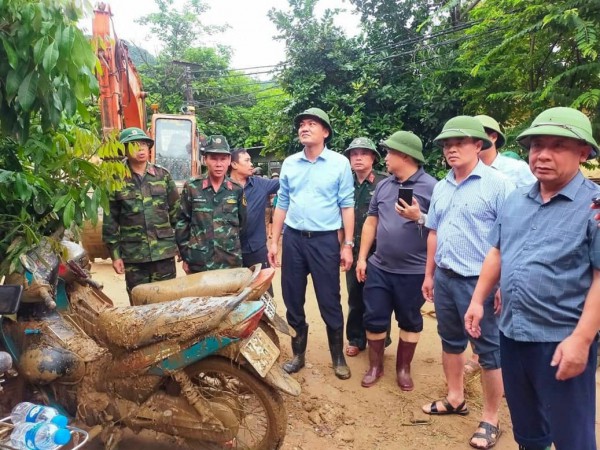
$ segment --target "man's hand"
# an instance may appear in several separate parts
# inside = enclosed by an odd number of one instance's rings
[[[356,277],[358,281],[364,283],[366,280],[366,275],[367,261],[363,259],[359,259],[357,260],[356,271]]]
[[[551,367],[559,366],[556,375],[556,379],[560,381],[564,381],[579,375],[584,371],[588,362],[589,354],[590,342],[580,336],[571,334],[557,346],[551,361]]]
[[[482,318],[484,314],[484,310],[483,305],[475,303],[472,300],[465,314],[464,318],[465,324],[465,328],[468,334],[472,337],[476,339],[480,337],[481,333],[480,323]]]
[[[413,221],[417,221],[421,217],[421,213],[419,203],[414,196],[412,199],[412,205],[408,205],[403,199],[398,199],[401,204],[397,203],[395,205],[395,209],[398,214],[403,217],[409,220]]]
[[[182,266],[182,268],[186,274],[190,274],[191,273],[190,271],[189,264],[185,261],[183,261]]]
[[[274,241],[272,241],[269,247],[268,252],[268,260],[271,267],[281,267],[281,263],[277,260],[278,252],[278,243]]]
[[[342,269],[342,271],[346,271],[350,269],[352,265],[353,260],[352,249],[350,246],[346,245],[342,245],[342,248],[340,252],[340,266]]]
[[[590,207],[591,209],[595,209],[596,210],[600,209],[600,205],[598,205],[594,203],[592,203]],[[600,213],[599,213],[594,216],[594,218],[595,220],[600,222]],[[598,227],[600,227],[600,223],[599,222]]]
[[[122,259],[117,259],[112,262],[112,264],[114,271],[118,274],[123,274],[125,271],[124,263]]]
[[[498,316],[501,312],[502,308],[502,298],[500,289],[497,289],[495,294],[494,297],[494,314]]]
[[[430,276],[426,275],[422,286],[422,293],[426,301],[431,302],[435,301],[434,300],[434,291],[433,287],[434,285],[433,276]]]

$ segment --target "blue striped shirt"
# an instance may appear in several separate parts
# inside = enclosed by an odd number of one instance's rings
[[[581,316],[585,298],[591,284],[593,268],[600,269],[600,242],[597,223],[594,217],[596,211],[590,210],[591,199],[600,192],[600,188],[580,173],[547,203],[543,203],[539,190],[539,182],[532,186],[519,188],[510,195],[489,237],[490,243],[501,251],[501,286],[503,306],[499,322],[500,330],[511,339],[523,342],[560,342],[572,333]]]
[[[299,152],[285,159],[281,169],[277,208],[287,211],[285,225],[298,230],[315,231],[330,231],[342,228],[341,208],[354,208],[354,182],[348,159],[342,155],[325,148],[313,163],[306,158],[304,151]]]
[[[457,184],[452,170],[434,188],[426,224],[427,228],[437,231],[437,246],[435,254],[435,262],[437,266],[452,270],[463,276],[479,276],[483,261],[490,247],[487,238],[502,208],[506,197],[514,188],[512,182],[492,168],[479,161],[467,178]]]

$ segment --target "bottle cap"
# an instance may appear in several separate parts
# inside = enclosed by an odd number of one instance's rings
[[[54,417],[49,421],[54,424],[58,427],[62,428],[66,427],[68,423],[68,419],[66,416],[62,415],[59,414]]]
[[[54,435],[54,443],[58,445],[63,445],[67,444],[70,440],[71,436],[69,430],[64,428],[59,428]]]

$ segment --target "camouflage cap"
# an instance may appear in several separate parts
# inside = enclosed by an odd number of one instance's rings
[[[328,114],[320,108],[309,108],[296,116],[294,119],[294,126],[298,130],[300,122],[304,119],[308,117],[315,119],[325,126],[329,131],[329,136],[325,140],[326,143],[332,139],[333,135],[333,131]]]
[[[359,137],[352,140],[352,141],[346,150],[344,150],[344,154],[348,157],[350,156],[350,151],[353,149],[365,149],[370,150],[374,153],[376,162],[381,156],[377,150],[376,146],[372,140],[366,137]]]
[[[524,148],[528,150],[530,145],[531,137],[536,136],[552,136],[565,137],[585,142],[591,146],[592,150],[589,155],[588,160],[598,155],[599,147],[593,136],[591,123],[588,117],[583,113],[573,108],[565,107],[555,107],[546,110],[539,114],[534,120],[529,128],[524,131],[516,138],[519,144]]]
[[[155,141],[147,135],[143,130],[137,127],[130,127],[121,131],[119,138],[120,143],[125,144],[130,142],[139,141],[145,141],[149,143],[150,147],[152,147]]]
[[[222,154],[226,154],[230,155],[231,151],[228,143],[224,135],[212,135],[207,138],[206,144],[202,149],[201,147],[201,152],[205,154],[209,153]]]
[[[479,120],[483,126],[486,130],[488,129],[492,131],[497,133],[498,137],[495,144],[497,150],[504,146],[506,141],[505,136],[502,132],[499,124],[495,119],[490,116],[486,115],[478,115],[474,118]]]

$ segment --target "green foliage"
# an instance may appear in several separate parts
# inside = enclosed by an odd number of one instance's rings
[[[97,90],[97,83],[93,73],[97,61],[91,46],[76,25],[81,13],[75,1],[52,2],[27,0],[0,0],[0,124],[0,264],[0,275],[13,269],[18,256],[43,236],[59,235],[61,230],[80,225],[87,218],[97,219],[97,207],[107,205],[107,188],[114,176],[121,171],[118,164],[93,164],[91,158],[118,153],[114,143],[101,145],[90,121],[88,98]]]

